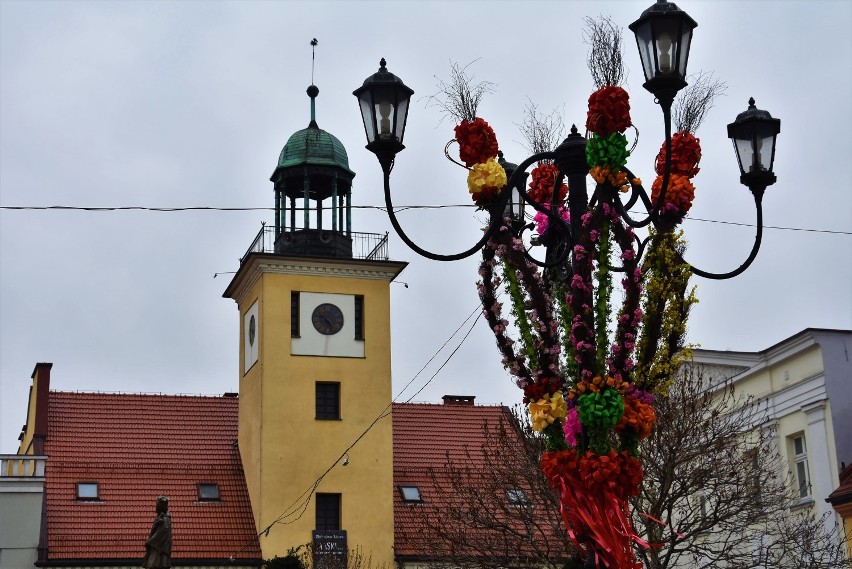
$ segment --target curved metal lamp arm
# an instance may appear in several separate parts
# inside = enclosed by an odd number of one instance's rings
[[[398,236],[402,239],[404,243],[421,256],[438,261],[453,261],[467,258],[481,250],[481,249],[494,234],[502,221],[503,220],[492,216],[490,224],[487,230],[475,245],[464,251],[453,254],[440,254],[431,252],[419,246],[410,239],[402,228],[396,216],[392,202],[390,188],[390,169],[383,169],[384,173],[384,186],[385,202],[389,218],[394,229]],[[505,191],[499,202],[504,207],[510,193]]]
[[[630,227],[637,228],[642,228],[652,223],[656,224],[659,220],[659,212],[664,202],[671,176],[671,156],[672,152],[671,133],[671,101],[662,100],[660,103],[664,118],[665,142],[665,165],[660,193],[655,203],[652,203],[642,185],[633,183],[635,177],[631,171],[625,167],[621,170],[626,172],[632,189],[631,196],[626,205],[619,199],[614,200],[614,205],[619,214]],[[637,198],[642,200],[648,214],[646,218],[640,221],[634,220],[628,215],[627,210],[635,204]]]
[[[390,174],[394,158],[377,154],[384,174],[384,188],[385,202],[389,218],[395,231],[405,244],[421,256],[438,261],[453,261],[467,258],[480,251],[485,244],[490,240],[504,221],[501,215],[492,215],[488,228],[480,239],[471,247],[461,252],[452,254],[440,254],[429,251],[417,245],[403,230],[396,216],[392,201],[390,187]],[[549,158],[552,152],[546,152],[533,155],[520,164],[507,182],[506,188],[512,188],[518,177],[534,162],[538,160]],[[494,206],[499,211],[504,211],[507,202],[511,196],[511,191],[504,191]],[[530,202],[535,208],[548,213],[548,211],[534,202]],[[525,190],[521,189],[522,196],[527,197]]]
[[[763,188],[759,189],[751,189],[755,199],[756,211],[756,223],[757,227],[754,245],[747,259],[735,270],[725,273],[712,273],[698,269],[694,267],[686,261],[681,259],[690,266],[693,274],[709,279],[716,280],[723,280],[732,278],[737,276],[744,272],[752,263],[756,257],[761,245],[763,228],[762,221],[762,202]]]

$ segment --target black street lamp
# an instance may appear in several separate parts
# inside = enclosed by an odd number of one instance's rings
[[[586,567],[634,567],[633,531],[626,498],[636,495],[643,476],[639,459],[639,440],[648,437],[656,419],[650,408],[653,397],[684,357],[685,322],[694,297],[687,290],[690,273],[711,279],[729,279],[745,271],[755,259],[762,240],[762,199],[765,189],[776,181],[773,171],[779,120],[751,105],[728,126],[741,174],[740,181],[753,192],[757,216],[755,241],[747,260],[728,273],[710,273],[693,267],[682,258],[683,243],[673,230],[691,207],[700,152],[698,141],[690,132],[671,133],[671,110],[676,93],[687,86],[686,69],[695,21],[671,2],[659,0],[629,27],[635,33],[646,80],[644,86],[661,105],[666,140],[656,160],[656,178],[649,194],[625,164],[629,152],[624,132],[631,124],[626,92],[617,85],[600,85],[589,100],[588,139],[575,128],[556,149],[536,153],[516,165],[504,160],[491,127],[479,117],[465,117],[455,131],[463,165],[469,169],[468,186],[476,204],[490,212],[490,222],[479,241],[466,250],[451,254],[438,254],[420,247],[407,236],[394,213],[389,176],[400,149],[412,90],[386,69],[386,62],[356,90],[367,137],[367,148],[376,154],[383,170],[386,211],[396,232],[411,249],[430,260],[451,261],[481,253],[479,292],[484,316],[493,331],[505,366],[523,390],[535,430],[545,433],[547,447],[541,466],[550,481],[562,484],[561,506],[578,536],[571,539],[586,557]],[[545,246],[544,262],[532,257],[524,240],[525,208],[537,210],[538,235],[528,242]],[[502,281],[512,302],[518,340],[511,339],[495,290]],[[608,467],[597,471],[604,478],[619,470],[618,485],[586,487],[585,471],[606,458]],[[622,272],[622,309],[615,315],[610,305],[613,272]],[[538,162],[529,192],[526,188],[527,170]],[[568,218],[564,217],[563,185],[567,185]],[[643,240],[632,229],[652,226]],[[597,183],[589,196],[587,177],[591,175]],[[494,267],[503,262],[503,277],[495,277]],[[644,210],[639,219],[630,210]]]
[[[518,234],[526,228],[515,204],[523,203],[548,216],[560,236],[561,243],[552,237],[545,243],[562,251],[571,251],[580,230],[579,219],[590,203],[585,181],[589,168],[586,161],[584,137],[573,126],[572,133],[555,150],[536,154],[517,165],[505,163],[509,191],[502,192],[488,208],[492,214],[489,226],[479,241],[464,251],[451,254],[439,254],[420,247],[402,230],[393,207],[389,178],[396,154],[404,148],[402,143],[412,90],[398,77],[388,71],[383,57],[378,72],[370,76],[352,93],[358,98],[367,139],[366,148],[376,154],[384,172],[385,200],[390,221],[400,238],[417,253],[432,260],[449,261],[465,258],[477,253],[499,229],[504,217],[498,212],[509,212],[514,231]],[[686,85],[686,65],[695,21],[673,3],[658,0],[630,27],[635,33],[647,81],[643,86],[654,95],[662,110],[666,137],[662,189],[654,203],[630,170],[623,168],[630,186],[626,201],[613,189],[599,183],[591,199],[609,201],[629,226],[639,228],[652,224],[665,228],[670,226],[661,211],[670,182],[671,168],[671,104],[676,93]],[[762,238],[762,192],[776,180],[773,172],[776,136],[780,129],[780,120],[772,118],[768,112],[756,109],[751,99],[750,107],[728,126],[742,174],[741,181],[753,191],[756,205],[757,229],[753,249],[744,263],[728,273],[712,273],[692,267],[694,274],[716,280],[732,278],[746,270],[756,257]],[[560,169],[556,188],[566,180],[570,189],[568,199],[572,222],[566,223],[548,203],[537,203],[524,188],[528,168],[540,160],[553,160]],[[638,203],[645,207],[645,219],[634,219],[627,211]],[[532,261],[546,267],[565,262],[564,255],[549,254],[547,263]]]
[[[750,188],[752,192],[763,192],[767,186],[774,184],[776,180],[773,170],[775,154],[776,137],[780,130],[780,120],[771,117],[770,113],[756,108],[754,98],[750,98],[748,109],[738,115],[735,121],[728,125],[728,136],[732,140],[741,172],[741,182]]]
[[[677,92],[686,86],[686,71],[693,29],[698,25],[692,18],[673,3],[662,0],[658,0],[655,4],[643,12],[639,19],[632,23],[629,27],[635,34],[646,81],[643,87],[653,94],[664,105],[670,106]]]
[[[389,169],[396,154],[404,149],[403,140],[410,100],[413,91],[386,68],[386,61],[382,57],[379,70],[364,81],[363,85],[353,92],[359,101],[363,122],[368,143],[366,147],[377,155],[384,168],[386,162]]]

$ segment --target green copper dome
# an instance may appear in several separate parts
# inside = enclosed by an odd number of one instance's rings
[[[309,127],[296,132],[290,137],[280,153],[277,169],[295,167],[303,165],[338,167],[349,171],[348,157],[345,147],[335,136],[321,129],[312,121]]]

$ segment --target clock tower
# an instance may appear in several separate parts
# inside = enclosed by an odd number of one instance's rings
[[[317,126],[315,104],[319,91],[313,84],[308,89],[312,114],[308,127],[293,134],[282,149],[274,174],[275,224],[262,227],[223,296],[236,300],[240,317],[239,448],[263,555],[266,560],[313,541],[333,550],[359,550],[376,564],[393,565],[393,480],[391,416],[390,284],[407,264],[387,259],[387,235],[356,233],[351,230],[351,186],[355,174],[349,168],[346,150],[337,138]]]

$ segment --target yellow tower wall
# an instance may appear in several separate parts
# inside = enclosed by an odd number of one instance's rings
[[[241,328],[239,445],[258,531],[271,527],[268,535],[260,537],[264,558],[286,555],[288,550],[310,542],[315,528],[315,501],[310,490],[317,479],[316,493],[341,493],[341,528],[347,531],[349,550],[358,549],[376,565],[393,564],[393,467],[391,417],[390,281],[406,266],[402,263],[320,259],[311,260],[259,255],[246,261],[225,293],[239,302]],[[307,356],[291,354],[291,292],[305,292],[364,296],[364,357]],[[315,418],[315,382],[340,382],[340,420],[319,420]],[[258,301],[259,360],[244,374],[246,312]],[[342,466],[341,456],[358,439],[348,454],[348,465]]]

